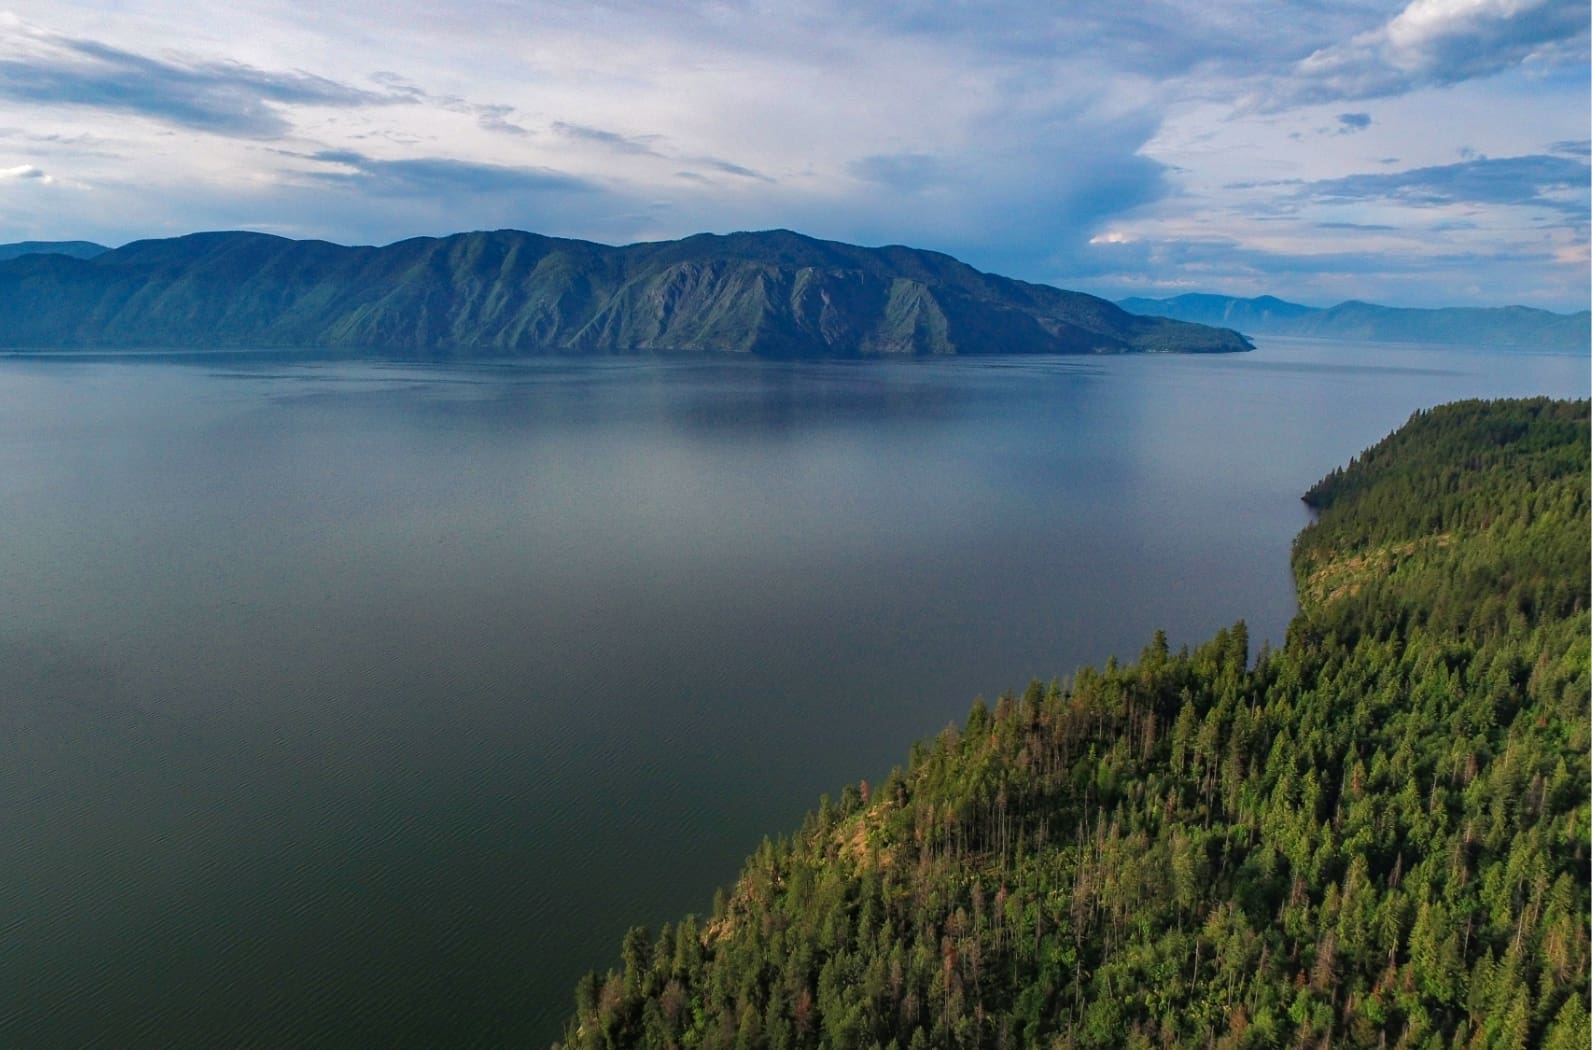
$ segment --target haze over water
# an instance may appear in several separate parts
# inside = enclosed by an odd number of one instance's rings
[[[1295,606],[1287,558],[1306,486],[1425,407],[1470,396],[1588,396],[1585,358],[1269,340],[1253,354],[1217,357],[1042,358],[792,365],[708,359],[401,365],[242,356],[195,360],[0,359],[0,972],[0,1046],[544,1045],[558,1034],[580,972],[612,964],[625,928],[703,910],[763,835],[792,831],[820,793],[886,774],[916,740],[965,715],[971,699],[1140,651],[1157,627],[1191,646],[1244,617],[1254,642],[1279,642]]]

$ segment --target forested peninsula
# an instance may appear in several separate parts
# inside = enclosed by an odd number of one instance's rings
[[[1588,402],[1465,402],[1427,411],[1307,492],[1319,518],[1298,536],[1292,556],[1302,606],[1282,647],[1252,655],[1242,621],[1194,650],[1172,651],[1159,633],[1135,663],[1115,663],[974,705],[966,722],[912,748],[906,767],[823,800],[794,835],[761,844],[709,915],[626,935],[617,965],[578,982],[563,1047],[1375,1047],[1586,1049],[1589,1043],[1589,553]]]
[[[407,240],[381,247],[352,247],[245,232],[208,233],[139,242],[95,254],[96,245],[56,244],[0,260],[0,347],[12,349],[334,349],[376,356],[456,354],[521,356],[651,353],[734,353],[793,359],[968,354],[1248,351],[1252,344],[1234,331],[1132,313],[1093,296],[983,273],[945,254],[899,246],[869,248],[819,240],[784,230],[714,235],[617,247],[509,230]]]

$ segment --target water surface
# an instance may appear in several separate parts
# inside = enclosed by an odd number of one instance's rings
[[[1280,640],[1295,605],[1286,558],[1306,486],[1421,408],[1461,396],[1587,395],[1584,358],[1270,340],[1253,354],[803,365],[651,360],[418,366],[238,356],[196,361],[10,358],[0,370],[0,1044],[33,1047],[543,1045],[556,1035],[580,971],[611,964],[624,928],[702,909],[762,837],[792,828],[819,795],[902,762],[911,741],[963,716],[971,699],[1139,651],[1157,628],[1190,645],[1244,617],[1254,640]]]

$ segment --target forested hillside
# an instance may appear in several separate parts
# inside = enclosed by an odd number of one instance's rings
[[[1300,535],[1293,554],[1303,605],[1284,647],[1252,657],[1242,622],[1192,651],[1171,651],[1159,634],[1137,659],[974,705],[966,724],[919,746],[883,784],[849,786],[788,838],[762,844],[710,917],[628,934],[616,969],[579,982],[567,1047],[1020,1047],[1284,1046],[1537,1047],[1583,1050],[1588,1046],[1589,654],[1588,403],[1464,403],[1427,411],[1308,493],[1320,519]]]
[[[34,252],[0,262],[0,340],[7,348],[330,348],[386,356],[446,353],[505,355],[741,352],[780,358],[1040,353],[1222,352],[1252,349],[1236,332],[1130,313],[1094,296],[987,274],[943,254],[900,246],[867,249],[779,230],[617,246],[501,230],[406,240],[382,247],[353,247],[237,231],[140,241],[82,259]]]

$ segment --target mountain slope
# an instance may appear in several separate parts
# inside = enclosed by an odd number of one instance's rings
[[[1251,660],[1242,622],[1194,651],[1171,652],[1160,634],[1139,659],[974,706],[967,723],[913,748],[909,767],[824,801],[793,838],[763,843],[709,918],[628,933],[615,969],[579,981],[564,1044],[571,1047],[1064,1047],[1245,1046],[1534,1047],[1583,1050],[1588,1042],[1589,623],[1588,405],[1535,401],[1456,404],[1424,413],[1306,495],[1321,514],[1294,545],[1302,608],[1283,648]]]
[[[1572,351],[1592,349],[1592,313],[1585,311],[1567,315],[1525,307],[1417,309],[1388,307],[1351,300],[1327,309],[1313,308],[1267,296],[1249,299],[1205,294],[1187,294],[1165,299],[1129,298],[1117,303],[1128,312],[1233,328],[1254,335],[1281,335],[1364,341],[1431,343]]]
[[[459,351],[512,354],[578,354],[716,351],[788,357],[1006,353],[1099,353],[1244,350],[1250,345],[1235,333],[1131,314],[1095,297],[985,274],[942,254],[899,247],[873,249],[816,240],[786,231],[696,237],[616,248],[513,230],[407,240],[383,247],[349,247],[249,233],[211,233],[131,244],[88,260],[35,255],[0,263],[0,343],[13,347],[329,347],[391,352]]]

